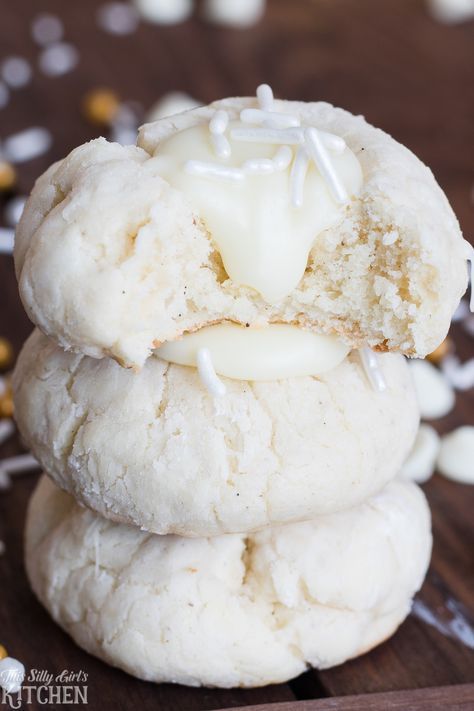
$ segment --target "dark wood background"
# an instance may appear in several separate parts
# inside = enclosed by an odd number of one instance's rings
[[[136,33],[123,37],[108,36],[96,23],[97,0],[0,0],[0,60],[15,53],[31,60],[35,74],[29,87],[14,92],[9,105],[0,112],[0,141],[12,133],[35,124],[51,129],[55,141],[49,153],[19,167],[18,194],[28,192],[35,177],[76,145],[98,134],[79,109],[85,92],[100,85],[116,90],[124,100],[139,102],[146,110],[167,90],[185,90],[203,103],[227,95],[252,94],[258,82],[269,81],[279,97],[308,100],[323,99],[362,114],[411,148],[430,165],[451,200],[467,237],[474,235],[474,206],[470,195],[474,185],[474,21],[454,27],[441,26],[429,17],[422,0],[270,0],[265,20],[257,26],[243,31],[211,27],[195,19],[175,27],[158,27],[141,23]],[[52,672],[85,670],[89,676],[89,709],[213,709],[285,701],[293,706],[296,700],[474,683],[474,650],[411,616],[391,640],[359,659],[325,672],[310,671],[288,684],[256,690],[205,690],[143,683],[105,665],[82,652],[51,621],[29,591],[22,564],[22,529],[26,505],[37,476],[18,478],[11,492],[0,495],[0,537],[8,548],[0,560],[0,642],[29,668],[45,668]],[[435,544],[431,570],[419,597],[439,616],[448,618],[447,599],[460,602],[466,622],[474,623],[474,489],[435,476],[425,487],[433,512]],[[37,68],[38,49],[30,35],[31,18],[41,9],[57,14],[65,21],[65,38],[80,50],[80,65],[71,73],[59,78],[44,77]],[[7,336],[18,350],[31,328],[18,299],[11,257],[0,257],[0,336]],[[463,423],[474,424],[473,391],[458,396],[456,411],[435,424],[441,433]],[[442,694],[442,708],[474,708],[472,689],[453,687]],[[453,333],[462,358],[473,355],[473,340],[457,326]],[[18,439],[2,447],[0,457],[22,451]],[[317,708],[357,708],[349,701]],[[424,702],[416,708],[435,708],[433,695]],[[375,701],[369,708],[388,708],[389,701]],[[397,708],[415,708],[402,700]],[[0,197],[0,216],[4,202]]]

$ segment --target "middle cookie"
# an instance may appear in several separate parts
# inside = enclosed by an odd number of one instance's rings
[[[15,416],[26,444],[60,487],[73,494],[78,501],[107,518],[134,525],[153,533],[204,536],[257,530],[264,527],[308,519],[358,505],[394,477],[411,448],[418,428],[418,410],[408,368],[402,355],[387,354],[379,356],[380,368],[388,386],[384,393],[373,392],[356,354],[347,356],[341,364],[319,377],[300,377],[268,382],[254,382],[225,379],[227,395],[216,400],[204,389],[195,368],[170,364],[153,356],[138,374],[125,369],[110,359],[99,360],[64,352],[36,330],[24,346],[14,374]]]

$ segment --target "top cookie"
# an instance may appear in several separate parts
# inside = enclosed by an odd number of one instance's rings
[[[359,117],[325,103],[271,102],[272,118],[250,110],[260,107],[257,98],[226,99],[140,128],[137,146],[120,146],[99,138],[76,149],[62,161],[52,166],[36,183],[16,232],[15,261],[23,303],[32,321],[64,348],[96,357],[111,356],[124,365],[140,368],[154,347],[207,325],[227,320],[251,326],[263,326],[269,323],[293,323],[320,333],[337,335],[354,349],[364,346],[424,357],[444,339],[452,315],[467,285],[466,246],[455,216],[430,170],[403,146]]]

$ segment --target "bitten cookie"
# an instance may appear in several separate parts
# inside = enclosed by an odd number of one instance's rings
[[[327,668],[364,653],[390,636],[409,612],[413,595],[420,587],[428,565],[431,547],[430,517],[425,498],[416,485],[395,480],[382,492],[357,508],[314,521],[269,529],[251,536],[233,535],[204,539],[184,539],[173,536],[157,536],[104,520],[76,503],[44,477],[31,500],[26,529],[26,568],[34,591],[56,621],[88,652],[144,680],[222,687],[255,686],[286,681],[310,667]]]
[[[99,358],[108,354],[126,366],[142,367],[154,347],[209,324],[227,320],[256,327],[278,322],[299,324],[320,333],[338,335],[353,348],[368,346],[381,351],[400,351],[411,356],[426,356],[444,339],[452,315],[467,284],[467,247],[453,212],[429,169],[403,146],[359,117],[325,103],[272,101],[270,123],[291,128],[263,128],[256,98],[228,99],[142,127],[136,147],[123,147],[100,138],[80,147],[50,169],[37,182],[16,232],[15,261],[22,299],[31,320],[64,348]]]
[[[15,416],[25,442],[58,485],[73,494],[78,501],[104,516],[157,533],[174,533],[185,536],[201,536],[255,530],[269,525],[297,521],[351,507],[382,488],[397,473],[413,444],[418,426],[418,410],[408,368],[402,356],[394,354],[379,355],[380,368],[388,386],[385,392],[376,392],[370,387],[356,353],[347,357],[339,366],[318,377],[303,377],[267,382],[253,382],[225,379],[227,396],[216,400],[205,390],[195,368],[169,364],[153,356],[137,374],[108,359],[98,360],[65,352],[36,330],[25,345],[14,372]]]

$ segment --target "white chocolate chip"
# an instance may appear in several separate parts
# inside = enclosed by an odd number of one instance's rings
[[[119,36],[127,35],[133,33],[137,28],[139,20],[138,14],[132,6],[124,2],[110,2],[100,7],[97,14],[97,20],[100,27],[107,32]]]
[[[257,23],[263,15],[265,10],[265,0],[205,0],[204,7],[204,16],[211,22],[239,27],[243,27],[250,26]]]
[[[420,483],[424,483],[431,477],[434,472],[437,458],[440,448],[440,437],[434,428],[430,425],[421,423],[413,448],[401,469],[400,474],[403,478]]]
[[[61,20],[53,14],[43,13],[34,18],[31,29],[33,38],[38,45],[45,46],[58,42],[62,39],[63,33],[63,26]]]
[[[468,20],[474,16],[474,0],[428,0],[428,8],[433,17],[440,22],[447,24],[456,24]]]
[[[79,52],[72,44],[64,42],[50,45],[43,50],[39,59],[39,65],[42,72],[46,75],[52,77],[61,76],[73,70],[79,62]]]
[[[444,436],[441,441],[441,447],[437,462],[440,473],[450,479],[463,483],[474,484],[474,426],[463,426]]]
[[[158,24],[163,24],[167,25],[176,24],[187,20],[193,11],[193,4],[192,0],[134,0],[138,10],[145,20]]]
[[[25,87],[31,81],[32,71],[30,65],[23,57],[11,56],[4,60],[1,67],[1,71],[4,82],[12,88],[17,89]]]
[[[146,115],[146,122],[153,122],[161,119],[170,116],[195,108],[199,105],[199,102],[184,92],[175,91],[164,95],[156,102]]]
[[[461,391],[465,391],[474,387],[474,357],[463,363],[454,355],[449,355],[443,359],[441,366],[443,373],[454,388]]]
[[[43,154],[49,150],[52,144],[52,135],[47,129],[40,127],[32,127],[10,136],[4,141],[3,150],[6,159],[14,163],[19,163],[31,160]]]
[[[437,368],[427,361],[423,360],[415,360],[409,362],[410,367],[414,383],[421,415],[422,419],[434,419],[442,417],[453,409],[455,402],[455,395],[453,389],[444,375]]]

